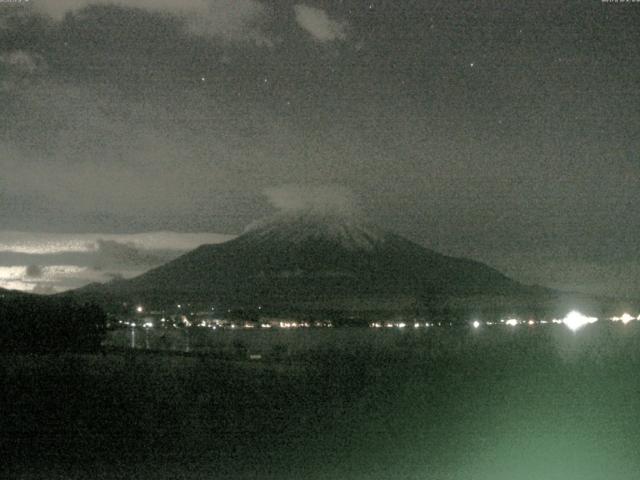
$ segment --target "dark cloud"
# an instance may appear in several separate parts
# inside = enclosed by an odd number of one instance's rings
[[[113,268],[114,266],[147,267],[156,266],[161,264],[167,260],[161,256],[141,251],[130,244],[121,243],[113,240],[98,239],[96,243],[97,248],[94,254],[94,268],[102,270],[106,267]]]
[[[42,68],[42,56],[31,54],[21,50],[14,50],[12,51],[8,51],[0,54],[0,62],[6,71],[7,70],[17,73],[28,74],[33,74],[40,68]]]
[[[25,274],[26,274],[26,277],[33,278],[38,278],[42,277],[43,273],[43,269],[41,266],[37,265],[31,265],[27,266]]]
[[[29,52],[22,50],[9,50],[2,52],[0,50],[0,94],[10,94],[15,92],[19,89],[28,88],[36,81],[37,75],[41,75],[45,73],[47,68],[46,63],[40,54]]]
[[[109,4],[125,10],[142,10],[153,13],[168,14],[179,18],[184,21],[185,32],[208,37],[212,37],[232,41],[252,41],[259,45],[270,45],[270,40],[257,28],[266,15],[266,9],[263,4],[255,0],[112,0]],[[93,0],[67,0],[58,2],[34,2],[33,8],[36,12],[44,14],[57,21],[63,21],[68,14],[84,15],[93,6],[101,6],[108,2]]]

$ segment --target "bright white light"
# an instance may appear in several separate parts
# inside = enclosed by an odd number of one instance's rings
[[[622,324],[626,324],[635,319],[628,313],[624,313],[620,318],[620,320],[624,323]]]
[[[533,320],[529,320],[528,322],[528,326],[529,325],[531,326],[535,324],[535,321]]]
[[[573,331],[575,331],[587,324],[596,322],[598,318],[592,317],[588,317],[584,315],[579,312],[574,310],[568,313],[562,322],[569,328]]]
[[[149,321],[148,321],[143,324],[143,326],[146,328],[151,328],[153,327],[153,323]]]
[[[480,322],[477,320],[472,323],[472,324],[475,329],[476,327],[476,329],[480,327]]]
[[[400,323],[398,323],[397,326],[398,328],[402,328],[406,327],[406,324],[402,322]]]
[[[519,322],[517,321],[519,320],[515,319],[511,318],[513,319],[508,319],[504,322],[506,325],[513,326],[517,326]]]
[[[138,313],[142,313],[144,310],[143,306],[140,306],[140,305],[136,307],[136,312]]]
[[[625,324],[630,323],[628,322],[632,321],[636,319],[629,314],[625,312],[622,316],[617,316],[611,317],[611,320],[615,322],[620,321],[621,321]],[[637,318],[640,319],[640,316]]]

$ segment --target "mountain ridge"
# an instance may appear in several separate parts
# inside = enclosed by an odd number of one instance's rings
[[[296,305],[329,308],[333,305],[393,304],[396,299],[414,298],[423,303],[432,298],[465,295],[529,295],[544,287],[527,286],[511,279],[497,270],[474,260],[444,255],[426,248],[399,235],[385,231],[356,217],[313,213],[285,213],[251,224],[240,236],[220,244],[203,245],[163,265],[131,279],[118,279],[105,284],[94,284],[75,291],[74,295],[142,302],[170,303],[184,301],[219,303],[236,307],[263,305],[275,308],[291,308]]]

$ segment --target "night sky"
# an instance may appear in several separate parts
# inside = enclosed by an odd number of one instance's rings
[[[143,271],[203,242],[217,242],[242,232],[246,225],[278,209],[325,201],[332,206],[356,204],[370,220],[439,252],[481,260],[524,282],[578,291],[640,295],[640,2],[565,1],[390,1],[122,0],[107,3],[87,0],[33,0],[0,3],[0,286],[47,292]]]

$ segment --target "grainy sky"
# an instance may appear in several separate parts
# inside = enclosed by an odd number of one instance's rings
[[[120,274],[133,275],[205,240],[213,242],[242,231],[245,225],[305,193],[356,200],[371,220],[440,252],[480,259],[525,282],[593,292],[640,294],[640,2],[572,1],[404,1],[115,0],[35,0],[0,4],[0,286],[48,291]],[[52,254],[50,246],[84,241],[83,261],[64,249]],[[19,250],[25,244],[41,246],[26,252]],[[203,237],[179,235],[192,232],[209,233]],[[168,239],[161,247],[150,237]],[[67,268],[64,279],[54,267]]]

